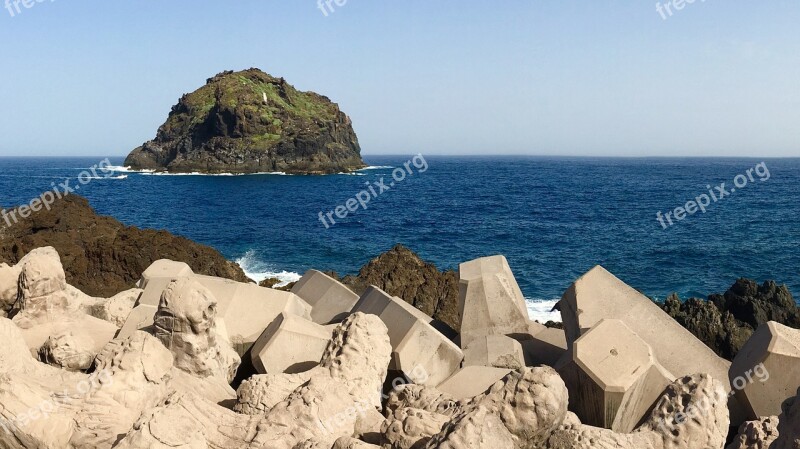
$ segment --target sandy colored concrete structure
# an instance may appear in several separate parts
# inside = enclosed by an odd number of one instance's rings
[[[312,306],[311,317],[313,322],[324,325],[334,322],[340,322],[348,316],[353,307],[359,301],[359,296],[341,283],[316,270],[309,270],[294,286],[291,291]]]
[[[509,336],[520,342],[524,354],[526,366],[538,366],[543,365],[555,367],[560,358],[567,352],[568,346],[564,330],[555,328],[548,328],[541,324],[533,321],[528,321],[528,332],[511,334]]]
[[[437,386],[436,389],[448,395],[456,400],[462,400],[472,398],[487,391],[493,385],[500,380],[513,371],[509,369],[479,366],[466,366],[452,376]]]
[[[464,351],[464,366],[482,366],[512,369],[519,369],[525,366],[525,358],[521,344],[517,341],[509,337],[501,335],[489,335],[473,339],[472,341]]]
[[[622,321],[637,335],[651,347],[658,362],[669,372],[678,377],[699,373],[709,373],[713,378],[726,382],[730,363],[720,357],[687,330],[682,327],[651,300],[617,278],[602,267],[597,266],[580,278],[567,290],[558,304],[563,320],[568,344],[573,343],[583,334],[604,319],[617,319]],[[745,418],[742,408],[735,399],[730,398],[731,420],[735,426],[741,424]]]
[[[729,379],[735,390],[740,403],[744,406],[751,419],[770,416],[778,416],[781,412],[781,406],[784,401],[795,396],[800,385],[800,330],[793,329],[775,322],[768,322],[759,327],[735,358],[731,367]]]
[[[665,389],[675,378],[656,361],[651,347],[635,334],[626,324],[619,320],[603,320],[576,341],[571,352],[573,358],[558,370],[570,391],[570,408],[585,424],[613,430],[622,433],[632,432]]]
[[[529,319],[523,295],[504,256],[485,257],[461,264],[459,268],[459,312],[461,319],[461,347],[466,348],[474,338],[489,335],[504,335],[527,332]]]
[[[153,325],[153,319],[162,295],[171,281],[183,277],[188,277],[194,280],[210,291],[216,301],[217,319],[225,322],[219,328],[228,332],[223,338],[230,343],[239,355],[245,354],[255,342],[269,324],[284,311],[310,320],[311,306],[292,293],[266,288],[225,279],[188,273],[183,265],[162,260],[154,263],[146,272],[147,276],[143,275],[140,285],[144,285],[144,291],[117,337],[127,338],[137,330],[146,329]]]
[[[144,290],[140,298],[138,303],[158,307],[161,298],[161,294],[170,282],[175,279],[189,277],[194,274],[190,267],[184,262],[178,262],[162,259],[154,262],[143,272],[137,286]]]
[[[265,330],[256,342],[251,350],[252,364],[260,374],[294,374],[308,371],[318,365],[331,338],[333,330],[292,314],[281,313]]]
[[[426,385],[435,385],[444,380],[458,370],[463,359],[463,354],[458,346],[430,325],[432,318],[426,315],[401,299],[392,296],[374,286],[367,289],[354,307],[352,311],[378,315],[388,328],[393,351],[390,369],[401,371],[412,381]]]

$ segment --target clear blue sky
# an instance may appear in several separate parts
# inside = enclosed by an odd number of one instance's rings
[[[463,154],[800,156],[800,1],[697,0],[664,21],[652,1],[601,1],[349,0],[327,17],[317,8],[317,0],[171,0],[167,1],[95,0],[46,0],[12,17],[8,10],[0,11],[0,39],[2,43],[0,155],[123,155],[153,136],[180,95],[200,87],[205,79],[223,70],[258,67],[299,87],[332,97],[352,118],[365,154]]]

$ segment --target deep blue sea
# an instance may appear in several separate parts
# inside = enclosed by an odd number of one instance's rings
[[[800,159],[639,159],[511,157],[419,157],[407,156],[365,157],[371,168],[351,175],[297,176],[274,174],[239,176],[154,175],[121,171],[100,174],[102,179],[83,178],[84,186],[73,178],[104,158],[0,158],[0,203],[5,207],[24,204],[69,177],[100,214],[110,215],[129,225],[166,230],[209,245],[240,264],[255,280],[276,275],[291,281],[310,268],[348,273],[400,242],[442,268],[456,268],[460,262],[487,255],[505,254],[536,318],[580,275],[599,263],[637,289],[658,300],[675,291],[684,298],[725,291],[739,276],[786,283],[796,296],[800,291]],[[698,211],[677,222],[674,209],[705,194],[711,203],[704,213]],[[356,196],[371,198],[365,210],[354,199],[346,219],[336,217],[336,206],[342,214]],[[708,192],[724,182],[728,195],[714,203]],[[664,228],[656,216],[670,212],[674,225]],[[325,226],[319,218],[330,212],[337,224]],[[121,165],[123,158],[111,158],[112,165]]]

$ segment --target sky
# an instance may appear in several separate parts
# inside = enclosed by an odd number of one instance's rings
[[[517,154],[581,156],[800,156],[800,0],[695,0],[678,10],[681,0],[661,1],[661,14],[654,1],[607,1],[341,0],[323,13],[316,0],[240,0],[233,2],[202,0],[43,0],[19,11],[0,10],[0,67],[0,100],[5,116],[0,122],[0,156],[122,156],[152,137],[182,93],[194,91],[217,72],[257,67],[298,87],[330,96],[352,118],[364,155],[395,154]]]

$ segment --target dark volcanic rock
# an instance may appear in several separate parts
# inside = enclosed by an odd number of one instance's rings
[[[114,218],[97,215],[84,198],[72,194],[55,202],[49,211],[44,209],[35,213],[0,232],[0,260],[12,264],[36,247],[52,246],[59,252],[69,283],[88,294],[95,296],[109,297],[119,292],[133,287],[143,271],[153,262],[159,259],[170,259],[187,263],[196,273],[233,279],[244,282],[249,281],[240,267],[236,264],[227,260],[214,249],[171,234],[167,231],[145,230],[125,226]]]
[[[775,321],[793,328],[800,328],[800,310],[787,287],[783,285],[778,285],[773,281],[767,281],[760,287],[755,281],[747,279],[740,279],[723,295],[712,295],[708,298],[721,310],[729,311],[738,320],[756,328],[761,324],[770,321]]]
[[[138,169],[166,170],[171,172],[244,173],[281,171],[292,173],[319,174],[351,171],[365,167],[360,155],[360,147],[350,119],[339,107],[328,98],[315,93],[298,91],[282,78],[275,78],[257,69],[250,69],[240,72],[223,72],[208,80],[206,85],[192,93],[184,95],[172,109],[167,120],[159,129],[155,139],[132,151],[125,161],[125,165]]]
[[[423,312],[444,323],[452,329],[460,329],[460,318],[458,312],[458,274],[454,271],[441,272],[432,264],[425,262],[411,250],[401,245],[397,245],[389,251],[372,260],[364,266],[356,276],[347,276],[341,281],[360,296],[372,284],[390,294],[401,298]]]
[[[732,360],[759,325],[769,321],[775,321],[794,328],[800,328],[800,312],[787,287],[768,281],[760,287],[754,280],[740,279],[723,295],[716,294],[710,295],[708,301],[692,298],[682,303],[676,294],[671,295],[664,304],[664,310],[684,327],[724,358]]]

